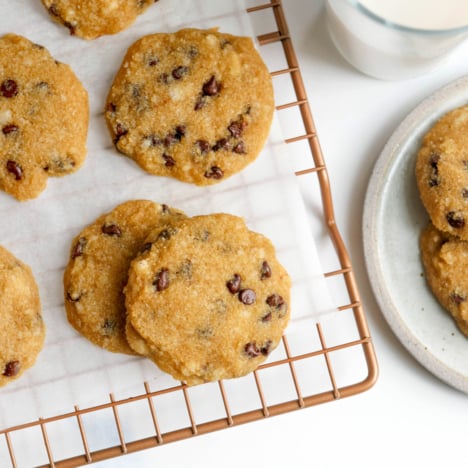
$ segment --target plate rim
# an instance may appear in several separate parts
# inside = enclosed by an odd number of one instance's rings
[[[468,92],[468,75],[465,75],[443,86],[426,97],[409,112],[396,128],[387,141],[375,162],[370,175],[364,199],[362,226],[362,239],[365,264],[369,280],[374,297],[386,321],[397,338],[410,354],[424,367],[431,373],[447,384],[463,392],[468,394],[468,377],[446,364],[428,350],[423,343],[413,332],[392,302],[392,298],[385,288],[384,276],[380,270],[376,257],[377,251],[377,243],[376,236],[379,206],[381,203],[383,190],[378,190],[382,185],[382,178],[394,164],[398,154],[396,150],[402,141],[406,141],[417,129],[418,125],[422,125],[423,118],[421,116],[438,118],[446,112],[439,104],[449,98],[455,98],[459,93],[461,87]]]

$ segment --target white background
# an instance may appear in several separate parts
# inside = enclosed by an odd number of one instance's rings
[[[468,467],[466,419],[468,412],[468,397],[443,383],[429,373],[409,355],[388,327],[372,294],[364,263],[361,227],[364,196],[373,165],[385,143],[401,120],[424,98],[442,86],[468,72],[468,43],[459,48],[441,68],[423,77],[399,82],[384,82],[367,77],[352,69],[335,50],[327,33],[321,0],[284,0],[284,6],[298,56],[331,181],[337,222],[351,256],[379,361],[380,375],[376,385],[366,393],[319,406],[179,442],[95,465],[102,467],[146,466],[235,467],[248,466],[343,467],[394,467],[398,466],[451,467]]]

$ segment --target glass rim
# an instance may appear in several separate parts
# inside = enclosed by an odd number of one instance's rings
[[[347,0],[349,4],[350,4],[363,13],[368,17],[384,26],[392,28],[396,30],[428,36],[431,35],[441,35],[454,34],[468,32],[468,24],[452,28],[440,29],[435,29],[419,28],[403,25],[384,18],[370,10],[358,0]]]

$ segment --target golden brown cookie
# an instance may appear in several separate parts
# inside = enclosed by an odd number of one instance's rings
[[[290,278],[277,259],[273,245],[263,235],[250,231],[241,218],[225,214],[216,214],[183,219],[151,237],[158,239],[131,263],[128,282],[125,289],[127,313],[135,335],[144,342],[148,356],[162,369],[177,379],[192,384],[242,376],[255,369],[278,345],[290,315]]]
[[[441,231],[429,223],[421,234],[420,243],[421,254],[427,282],[438,301],[453,317],[457,325],[464,335],[468,336],[468,242]]]
[[[69,261],[64,274],[64,294],[67,317],[72,326],[89,340],[97,345],[114,352],[134,354],[125,337],[125,322],[126,316],[123,289],[127,281],[127,275],[130,262],[144,245],[145,239],[152,230],[171,219],[183,217],[182,212],[154,202],[145,200],[132,200],[119,205],[110,212],[101,216],[76,236],[72,243]]]
[[[450,111],[437,121],[424,137],[422,145],[417,155],[416,170],[417,183],[422,201],[433,223],[438,229],[468,240],[468,105]]]
[[[5,385],[19,377],[29,368],[34,365],[37,357],[43,346],[45,337],[45,326],[42,319],[39,293],[38,288],[30,268],[4,248],[0,246],[0,382],[0,386]]]
[[[157,0],[41,0],[44,6],[53,20],[65,26],[69,31],[71,35],[75,35],[84,39],[94,39],[103,35],[115,34],[127,28],[134,22],[138,15],[142,13]]]
[[[20,200],[25,200],[37,197],[45,188],[49,176],[62,176],[77,170],[85,160],[89,112],[87,92],[69,66],[55,60],[45,48],[19,36],[9,34],[0,38],[0,188]]]
[[[257,157],[263,147],[269,132],[274,109],[273,89],[270,75],[251,39],[220,33],[215,30],[184,29],[171,34],[156,34],[143,37],[129,48],[108,95],[105,115],[115,146],[119,151],[135,160],[143,169],[152,174],[172,177],[202,186],[219,182],[240,171]]]

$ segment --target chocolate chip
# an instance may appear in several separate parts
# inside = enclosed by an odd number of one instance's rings
[[[430,156],[430,160],[429,160],[431,168],[432,168],[429,180],[429,186],[431,187],[439,185],[440,181],[440,179],[438,167],[438,163],[440,159],[440,154],[436,153],[432,153]]]
[[[188,260],[183,261],[179,267],[176,273],[177,274],[181,276],[186,280],[190,280],[192,277],[193,271],[193,267],[192,263],[190,259],[186,259]]]
[[[468,198],[468,188],[463,188],[462,191],[462,197],[464,198]]]
[[[243,141],[240,141],[234,146],[232,151],[237,154],[246,154],[246,150],[245,145]]]
[[[115,132],[116,136],[115,140],[114,138],[114,143],[117,143],[120,139],[120,138],[128,133],[128,131],[121,123],[117,123]]]
[[[447,213],[446,218],[450,226],[457,229],[462,228],[464,227],[465,223],[465,221],[463,215],[454,211],[450,211],[452,212]]]
[[[164,141],[163,141],[165,146],[168,147],[175,143],[179,141],[175,135],[171,133],[169,133],[164,137]]]
[[[206,230],[204,230],[200,232],[200,231],[195,234],[194,239],[198,241],[205,242],[210,238],[210,232]]]
[[[47,171],[51,169],[51,165],[56,172],[68,172],[72,170],[75,166],[76,162],[70,158],[66,156],[62,156],[64,157],[55,157],[51,162],[50,160],[50,164],[43,168]]]
[[[17,132],[19,128],[17,125],[11,124],[5,125],[2,129],[3,134],[7,135],[13,133]]]
[[[165,84],[168,84],[169,82],[169,75],[166,73],[162,73],[159,77],[159,81],[160,81]]]
[[[14,175],[17,181],[21,180],[23,176],[23,172],[21,166],[14,161],[10,160],[8,160],[6,165],[7,171]]]
[[[261,321],[264,322],[270,322],[272,318],[272,314],[273,313],[269,312],[261,318]]]
[[[151,67],[152,67],[156,66],[159,62],[159,58],[155,56],[150,56],[147,60],[148,65]]]
[[[38,82],[35,86],[36,89],[43,92],[48,92],[50,87],[48,83],[44,81]]]
[[[244,289],[239,291],[238,299],[244,304],[247,305],[251,305],[255,302],[256,298],[256,292],[251,289]]]
[[[198,140],[196,143],[202,155],[208,153],[211,147],[209,143],[205,140]]]
[[[208,339],[214,336],[214,330],[210,327],[208,326],[204,328],[200,328],[196,330],[197,335],[201,338]]]
[[[19,373],[21,366],[20,367],[20,362],[16,360],[12,361],[11,361],[6,364],[2,375],[7,377],[11,377],[15,376]]]
[[[131,90],[132,98],[136,99],[137,100],[141,97],[142,93],[141,89],[141,85],[136,84],[132,84],[134,85],[131,85]]]
[[[266,300],[266,302],[269,306],[279,308],[283,305],[284,305],[284,300],[281,295],[275,294],[271,294]]]
[[[211,167],[210,171],[206,171],[204,175],[207,178],[217,179],[221,179],[224,177],[224,173],[221,168],[217,167],[218,166],[214,166],[212,167]]]
[[[266,356],[269,354],[272,342],[271,340],[267,340],[263,346],[261,347],[260,351],[262,355]]]
[[[149,142],[150,146],[154,147],[157,146],[161,145],[163,143],[161,139],[157,136],[152,134],[151,135],[145,136],[144,139],[145,140]]]
[[[121,229],[115,224],[104,224],[101,229],[102,233],[111,236],[121,237],[122,233]]]
[[[181,141],[182,137],[185,136],[186,132],[186,127],[183,125],[178,125],[175,130],[176,130],[175,134],[175,138],[179,141]]]
[[[455,292],[450,295],[450,299],[456,304],[459,305],[463,302],[466,301],[466,297],[465,297]]]
[[[431,167],[436,168],[438,163],[440,159],[440,154],[436,153],[431,153],[430,158],[430,163]]]
[[[176,68],[171,72],[173,78],[177,80],[181,79],[184,76],[188,73],[188,67],[184,66],[180,66]]]
[[[271,267],[269,265],[267,261],[263,261],[260,271],[260,277],[262,280],[271,277],[272,273]]]
[[[180,142],[185,135],[186,129],[187,128],[183,125],[178,125],[175,129],[175,133],[167,133],[165,137],[164,138],[163,142],[166,147],[168,147],[175,143]]]
[[[194,58],[198,56],[199,52],[198,50],[195,46],[191,45],[188,50],[187,53],[187,54],[190,58]]]
[[[164,158],[165,164],[163,164],[167,167],[171,167],[175,166],[176,162],[175,161],[171,156],[164,153],[162,156],[163,160]]]
[[[241,276],[238,274],[234,274],[234,275],[231,279],[226,282],[226,285],[228,289],[232,294],[236,294],[240,290],[241,280]]]
[[[87,239],[83,237],[82,237],[80,238],[79,238],[74,247],[71,254],[71,259],[74,259],[78,257],[83,255],[84,247],[85,247],[87,243]]]
[[[67,292],[67,300],[71,302],[76,302],[80,301],[81,298],[81,294],[79,293],[73,293]]]
[[[16,81],[15,81],[11,79],[6,79],[8,80],[4,80],[0,86],[0,91],[3,97],[7,98],[11,98],[17,95],[18,93],[18,87]]]
[[[218,151],[221,149],[225,150],[229,150],[230,149],[230,145],[229,141],[225,138],[221,138],[212,147],[213,151]]]
[[[235,138],[239,138],[243,135],[244,129],[247,125],[247,123],[241,120],[237,121],[235,121],[231,123],[228,127],[228,131],[230,132],[231,136]]]
[[[152,244],[151,242],[147,242],[140,248],[139,253],[140,254],[142,254],[151,250],[152,246]]]
[[[70,33],[70,35],[75,35],[76,30],[76,26],[71,23],[67,21],[63,23],[65,27],[67,27]]]
[[[157,239],[160,240],[160,239],[165,240],[169,240],[177,231],[175,228],[169,227],[160,232],[158,235]]]
[[[115,112],[117,108],[117,106],[116,105],[112,103],[108,103],[107,108],[106,107],[107,112],[114,113],[115,113]]]
[[[216,80],[215,76],[213,74],[209,80],[205,82],[202,88],[203,94],[203,95],[208,96],[214,96],[218,93],[220,88],[219,84]]]
[[[244,347],[244,351],[249,357],[253,358],[258,356],[261,354],[261,350],[257,347],[256,342],[248,342]]]
[[[200,96],[196,102],[194,108],[195,111],[202,109],[206,104],[206,102],[203,96]]]
[[[152,284],[155,286],[156,291],[160,292],[161,291],[165,289],[169,286],[169,273],[168,269],[164,268],[157,273],[157,274]]]
[[[117,324],[116,324],[115,320],[110,319],[106,318],[103,323],[102,327],[103,329],[103,333],[108,336],[113,334],[115,330]]]

